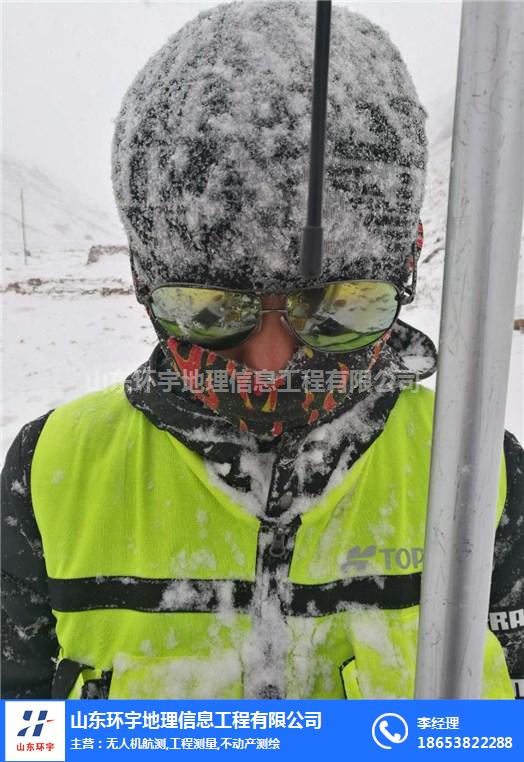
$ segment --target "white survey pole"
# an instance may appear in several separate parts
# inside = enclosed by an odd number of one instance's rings
[[[453,135],[437,388],[419,633],[415,698],[423,699],[472,699],[481,698],[482,666],[488,611],[496,516],[496,498],[500,471],[515,296],[524,199],[524,3],[520,2],[463,2]]]

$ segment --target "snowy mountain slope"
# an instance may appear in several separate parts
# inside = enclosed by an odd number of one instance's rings
[[[442,144],[447,144],[448,140],[451,147],[454,103],[455,94],[454,90],[450,90],[438,96],[428,104],[427,109],[428,115],[427,132],[428,142],[431,147]]]
[[[53,251],[79,248],[94,243],[124,243],[125,236],[113,209],[108,212],[99,209],[85,194],[36,167],[11,158],[2,157],[2,251],[23,251],[21,217],[20,192],[23,188],[24,198],[27,248],[31,251]]]

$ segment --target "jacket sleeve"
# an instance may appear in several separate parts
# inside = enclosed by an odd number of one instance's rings
[[[524,451],[514,436],[506,431],[504,442],[507,482],[507,495],[504,510],[496,533],[494,559],[490,602],[489,627],[497,636],[503,647],[510,676],[513,682],[516,698],[524,698]]]
[[[2,659],[1,698],[50,698],[58,646],[55,631],[55,621],[49,601],[46,569],[44,560],[41,540],[32,507],[30,484],[31,463],[37,440],[50,412],[25,425],[14,440],[7,454],[1,477],[2,524],[1,528],[2,572]]]

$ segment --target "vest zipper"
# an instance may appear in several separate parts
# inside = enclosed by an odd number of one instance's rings
[[[269,552],[272,557],[277,558],[281,558],[284,556],[286,549],[286,530],[281,527],[275,527],[274,533]]]
[[[290,523],[286,524],[262,520],[259,532],[255,583],[253,593],[253,603],[252,607],[254,643],[260,659],[245,671],[245,697],[253,699],[285,699],[286,683],[285,675],[286,655],[286,621],[287,581],[293,551],[294,539],[300,523],[300,517],[295,517]]]

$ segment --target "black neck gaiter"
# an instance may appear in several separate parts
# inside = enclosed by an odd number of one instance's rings
[[[382,352],[388,336],[371,346],[353,353],[322,353],[303,346],[298,348],[285,368],[279,371],[264,371],[256,370],[198,345],[171,338],[161,345],[183,389],[197,402],[220,418],[227,420],[236,431],[253,434],[258,439],[272,440],[286,431],[312,426],[340,414],[369,391],[376,375],[384,366]]]

